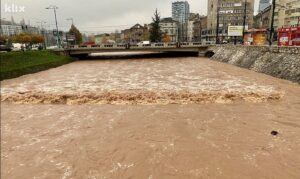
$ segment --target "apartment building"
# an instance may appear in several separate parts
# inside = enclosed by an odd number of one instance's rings
[[[159,23],[160,27],[160,28],[162,32],[163,33],[169,36],[172,43],[173,42],[177,42],[178,40],[178,22],[174,20],[170,17],[167,18],[165,18],[161,19],[160,24]]]
[[[218,16],[219,18],[219,30],[218,34],[222,35],[223,36],[227,36],[228,31],[227,33],[228,26],[241,26],[243,25],[244,17],[245,1],[243,0],[208,0],[208,4],[207,27],[207,36],[209,41],[214,41],[216,37],[217,22]],[[246,25],[250,28],[252,28],[253,24],[254,4],[254,0],[248,0],[246,6]]]

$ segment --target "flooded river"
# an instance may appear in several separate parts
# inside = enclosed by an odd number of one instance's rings
[[[2,144],[1,159],[2,163],[1,172],[2,178],[86,178],[90,179],[119,178],[155,179],[168,178],[246,178],[297,178],[300,174],[300,120],[300,85],[222,63],[215,62],[208,59],[195,57],[175,58],[112,60],[89,60],[79,61],[49,70],[1,82],[1,118]],[[273,130],[278,132],[278,136],[270,135]]]

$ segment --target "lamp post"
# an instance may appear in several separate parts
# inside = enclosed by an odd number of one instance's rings
[[[57,37],[57,44],[60,49],[61,45],[61,42],[59,34],[58,27],[57,18],[56,11],[58,8],[58,7],[54,5],[51,5],[45,9],[49,9],[47,10],[52,9],[54,10],[55,21],[56,25],[56,29],[57,35],[56,33]]]
[[[244,45],[245,30],[246,26],[247,9],[247,0],[245,0],[244,11],[243,27],[243,34],[242,41]]]
[[[216,34],[216,44],[219,44],[219,16],[220,16],[219,12],[220,10],[219,3],[218,1],[217,12],[217,19]]]
[[[271,47],[273,39],[274,27],[274,20],[275,12],[276,4],[276,0],[272,0],[272,12],[271,25],[270,29],[269,44]]]
[[[65,20],[70,21],[72,22],[72,25],[74,25],[74,19],[72,18],[68,18]]]

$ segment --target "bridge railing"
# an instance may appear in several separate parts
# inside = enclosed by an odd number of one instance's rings
[[[171,42],[167,43],[159,43],[141,44],[128,44],[130,43],[124,44],[110,44],[92,45],[73,45],[69,46],[69,49],[84,49],[88,48],[89,49],[93,48],[102,49],[130,49],[157,48],[169,48],[194,47],[202,47],[203,45],[199,42],[183,42],[179,43],[175,42]]]

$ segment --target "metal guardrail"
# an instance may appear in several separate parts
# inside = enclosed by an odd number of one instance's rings
[[[73,45],[69,46],[69,49],[94,49],[92,48],[99,49],[141,49],[146,48],[144,49],[154,48],[152,49],[159,48],[179,48],[184,47],[182,48],[195,47],[207,47],[207,45],[202,45],[202,43],[198,42],[188,42],[176,43],[172,42],[174,43],[160,43],[142,44],[110,44],[92,45]]]

